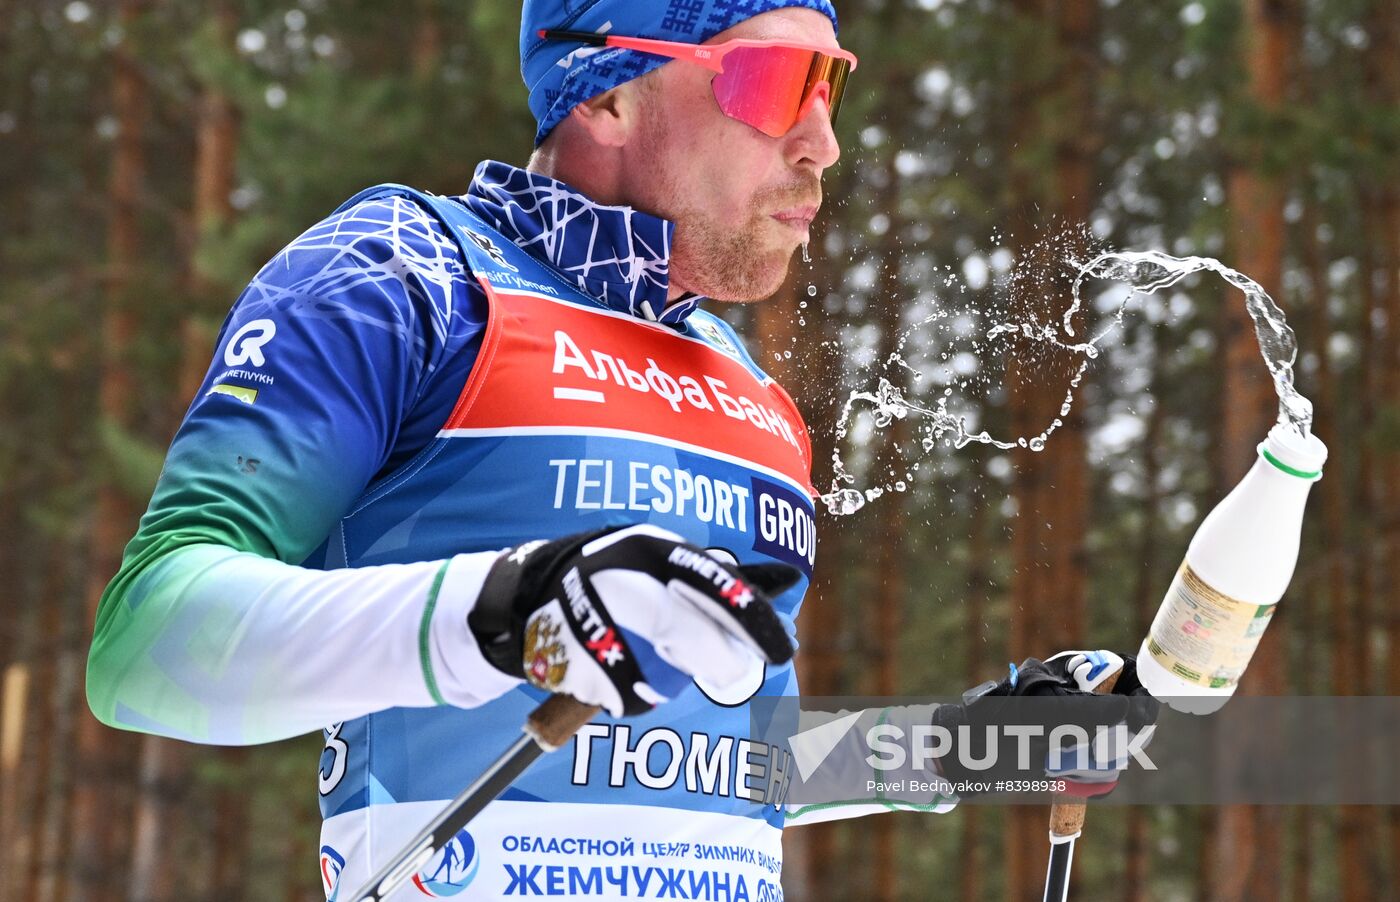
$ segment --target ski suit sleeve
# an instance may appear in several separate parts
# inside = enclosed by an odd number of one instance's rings
[[[417,427],[428,441],[442,421],[413,425],[412,412],[451,354],[476,354],[486,319],[485,302],[465,271],[459,250],[429,214],[404,197],[364,201],[321,222],[274,257],[244,290],[221,330],[210,369],[171,446],[148,509],[101,600],[86,674],[91,710],[108,725],[200,742],[246,744],[281,739],[385,708],[449,703],[470,708],[516,684],[484,661],[465,624],[494,553],[460,555],[447,560],[323,571],[299,566],[332,532],[371,480],[402,462],[401,432]]]

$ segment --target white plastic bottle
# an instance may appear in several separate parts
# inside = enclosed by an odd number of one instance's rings
[[[1139,651],[1137,665],[1140,681],[1153,695],[1179,711],[1206,715],[1220,709],[1233,693],[1295,569],[1305,503],[1312,483],[1319,479],[1328,450],[1316,436],[1302,436],[1290,428],[1276,424],[1258,447],[1259,457],[1243,480],[1212,510],[1195,533],[1182,564]]]

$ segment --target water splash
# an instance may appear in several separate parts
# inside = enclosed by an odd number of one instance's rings
[[[1072,288],[1073,302],[1063,319],[1066,334],[1073,336],[1072,316],[1081,306],[1080,289],[1085,276],[1128,283],[1136,293],[1150,294],[1173,285],[1188,275],[1205,271],[1214,272],[1245,295],[1246,308],[1252,320],[1261,355],[1271,375],[1280,403],[1278,423],[1295,429],[1304,438],[1310,434],[1313,411],[1312,403],[1296,390],[1292,368],[1298,355],[1296,338],[1281,309],[1257,282],[1212,258],[1195,256],[1177,257],[1154,251],[1104,253],[1080,268]],[[1089,341],[1090,347],[1102,337],[1102,333]],[[1117,319],[1121,318],[1127,299],[1119,309]]]
[[[919,441],[924,452],[929,452],[948,433],[956,450],[976,442],[1007,450],[1018,447],[1043,451],[1051,434],[1063,425],[1087,368],[1100,354],[1099,342],[1121,325],[1129,302],[1138,295],[1151,295],[1194,273],[1212,271],[1245,294],[1246,308],[1254,324],[1256,338],[1280,400],[1279,422],[1308,436],[1312,418],[1312,403],[1295,389],[1293,371],[1298,343],[1281,310],[1257,282],[1211,258],[1148,252],[1103,252],[1085,264],[1074,263],[1077,270],[1072,286],[1072,303],[1061,319],[1061,328],[1046,323],[1008,322],[995,325],[984,333],[989,342],[1017,338],[1043,343],[1080,357],[1058,413],[1040,434],[1006,441],[992,437],[985,429],[974,432],[965,418],[947,409],[954,390],[947,386],[932,407],[913,401],[885,377],[880,377],[874,391],[852,391],[842,408],[835,430],[832,490],[820,498],[832,515],[849,515],[884,494],[886,487],[876,486],[862,491],[852,487],[856,479],[846,468],[839,451],[858,406],[868,407],[873,425],[877,430],[914,415],[919,421]],[[1096,335],[1077,342],[1073,319],[1082,306],[1081,289],[1086,277],[1124,283],[1131,289]],[[923,374],[904,359],[904,348],[912,335],[944,315],[937,312],[903,332],[886,364],[902,367],[920,378]],[[903,491],[906,485],[896,482],[894,490]]]

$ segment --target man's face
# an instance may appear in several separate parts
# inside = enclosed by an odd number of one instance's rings
[[[776,139],[721,113],[712,91],[710,70],[677,61],[652,72],[643,92],[642,134],[631,150],[628,166],[631,204],[676,223],[669,275],[674,295],[684,290],[719,300],[752,301],[770,297],[781,285],[795,250],[809,239],[809,227],[821,202],[821,174],[840,156],[825,101],[818,97],[806,115],[784,136]],[[781,9],[758,15],[714,37],[708,44],[735,38],[792,41],[837,48],[832,22],[825,15],[808,9]]]

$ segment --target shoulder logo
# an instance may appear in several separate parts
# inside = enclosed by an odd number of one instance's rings
[[[710,320],[697,317],[693,317],[689,320],[694,326],[697,332],[708,342],[736,359],[740,356],[738,347],[720,327]]]
[[[232,367],[250,364],[256,367],[262,367],[266,362],[261,348],[272,340],[276,333],[276,325],[271,319],[258,319],[244,325],[231,337],[225,349],[224,360],[226,365]]]
[[[498,246],[488,237],[470,229],[463,229],[471,241],[496,264],[511,272],[518,272],[517,268],[508,261]]]

